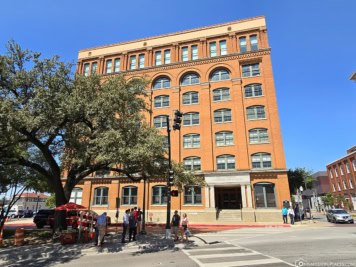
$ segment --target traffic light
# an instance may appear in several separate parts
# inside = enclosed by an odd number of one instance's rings
[[[170,170],[169,173],[169,177],[168,184],[169,186],[173,186],[174,184],[174,174],[173,170]]]
[[[171,192],[171,196],[174,197],[178,197],[178,190],[172,190]]]
[[[181,126],[182,119],[183,113],[178,110],[176,110],[174,116],[173,130],[180,130]]]

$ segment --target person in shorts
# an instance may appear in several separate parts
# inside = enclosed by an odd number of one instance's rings
[[[175,236],[175,241],[178,241],[179,237],[178,239],[178,230],[180,223],[180,215],[179,217],[178,212],[177,209],[174,213],[173,217],[172,218],[171,224],[172,228],[172,232]]]
[[[182,225],[182,240],[184,243],[184,236],[186,237],[186,241],[188,241],[188,232],[189,234],[188,228],[189,220],[188,222],[187,214],[185,213],[183,214]]]

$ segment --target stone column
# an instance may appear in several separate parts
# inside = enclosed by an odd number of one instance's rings
[[[252,202],[252,198],[251,185],[249,185],[251,184],[247,185],[247,198],[248,208],[252,208],[253,207]]]
[[[245,185],[241,185],[241,192],[242,204],[242,208],[246,208],[247,207],[246,198],[246,187]]]
[[[205,187],[205,208],[209,208],[211,207],[210,198],[209,200],[210,196],[209,187]]]
[[[215,191],[214,186],[211,186],[210,189],[210,208],[215,208]]]

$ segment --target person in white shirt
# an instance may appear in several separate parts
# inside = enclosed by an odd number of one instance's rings
[[[127,230],[129,223],[129,210],[126,210],[124,215],[123,218],[123,226],[122,239],[122,243],[125,243],[125,239]]]
[[[289,207],[288,212],[289,217],[290,215],[290,221],[293,226],[294,224],[294,217],[295,215],[293,207],[291,207],[293,206]]]

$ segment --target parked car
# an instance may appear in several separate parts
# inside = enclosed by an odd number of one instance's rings
[[[42,228],[46,225],[49,225],[49,217],[54,215],[54,212],[56,212],[52,209],[42,209],[37,212],[33,220],[37,227],[37,228],[41,229]]]
[[[353,225],[354,221],[353,217],[349,214],[343,209],[331,209],[327,211],[326,217],[328,222],[338,223],[339,222],[352,223]]]
[[[34,214],[32,210],[25,210],[24,213],[24,218],[32,218]]]
[[[18,217],[22,217],[24,214],[23,206],[17,205],[13,205],[15,206],[12,206],[8,214],[8,217],[16,218]],[[8,205],[5,205],[4,208],[5,212],[7,211],[8,207]]]
[[[80,211],[78,210],[73,210],[69,211],[66,211],[66,223],[68,227],[77,228],[79,228],[78,227],[80,223]],[[92,212],[89,210],[84,210],[85,213],[83,217],[84,224],[87,226],[90,226],[90,223],[92,219],[95,223],[96,222],[98,215],[98,214],[94,212],[93,215],[95,216],[88,216],[87,217],[86,212]],[[54,226],[54,214],[48,217],[48,223],[52,229]],[[108,215],[107,217],[107,225],[110,226],[111,224],[111,219]]]

